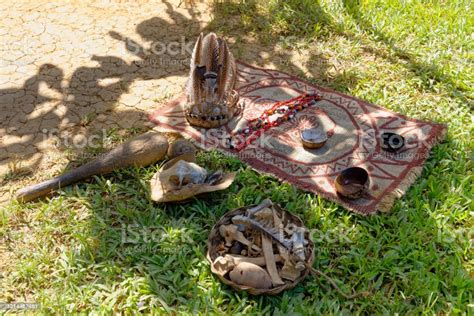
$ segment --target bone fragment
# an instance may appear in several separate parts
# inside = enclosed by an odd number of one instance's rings
[[[225,257],[221,256],[217,257],[214,261],[213,263],[213,267],[216,271],[216,273],[222,276],[224,276],[224,275],[235,267],[235,264],[233,260],[229,260],[226,255]]]
[[[291,240],[292,242],[293,247],[292,251],[297,257],[300,261],[304,261],[306,259],[305,254],[304,243],[305,245],[304,232],[305,232],[304,228],[300,227],[298,227],[293,233]]]
[[[260,247],[257,246],[252,243],[246,238],[245,237],[242,232],[238,231],[238,229],[236,225],[230,224],[228,225],[222,225],[219,227],[219,231],[221,235],[221,236],[225,238],[226,244],[227,247],[231,247],[233,241],[237,241],[257,251],[261,251]]]
[[[281,256],[284,261],[284,265],[280,272],[280,277],[288,280],[295,281],[302,273],[298,270],[297,270],[294,264],[290,259],[288,250],[284,247],[278,244],[278,249]],[[284,234],[284,227],[282,221],[278,216],[277,212],[273,211],[274,226],[278,228],[282,237]]]
[[[271,200],[269,199],[265,199],[258,205],[252,208],[248,209],[247,210],[247,216],[251,217],[256,213],[263,209],[271,207],[273,204]]]
[[[224,275],[229,271],[233,269],[237,264],[244,262],[251,263],[260,266],[265,266],[266,262],[264,256],[258,257],[254,257],[238,256],[227,254],[224,256],[220,256],[216,258],[213,264],[214,268],[221,274]],[[283,258],[279,255],[275,255],[275,262],[282,262]]]
[[[274,225],[273,222],[274,222],[273,217],[273,210],[269,208],[265,208],[261,210],[254,214],[254,218],[258,220],[260,222],[270,227]]]
[[[267,237],[262,234],[262,247],[266,265],[266,268],[271,278],[272,282],[275,287],[278,286],[285,284],[285,283],[280,277],[277,270],[274,253],[273,252],[273,244],[272,240],[268,237]]]
[[[285,261],[285,263],[282,269],[281,268],[280,274],[281,278],[293,281],[297,280],[300,276],[301,275],[301,271],[298,270],[293,263]]]

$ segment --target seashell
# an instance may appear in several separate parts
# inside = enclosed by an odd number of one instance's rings
[[[337,177],[335,181],[335,186],[337,193],[344,197],[351,198],[355,199],[361,197],[362,193],[368,188],[369,182],[369,177],[368,173],[364,168],[356,167],[351,167],[341,172]]]
[[[300,132],[300,136],[302,143],[305,148],[312,149],[316,149],[322,147],[326,142],[328,138],[327,133],[320,129],[315,128],[311,128],[309,129],[305,129]]]
[[[230,279],[237,284],[253,288],[260,289],[270,289],[272,286],[272,281],[268,273],[264,269],[257,265],[252,263],[244,262],[240,262],[229,274]]]
[[[385,132],[381,134],[382,148],[383,150],[394,153],[398,151],[404,146],[405,142],[405,141],[404,137],[398,134],[390,132]]]

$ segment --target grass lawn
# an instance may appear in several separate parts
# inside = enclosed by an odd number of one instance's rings
[[[38,302],[43,313],[99,311],[149,312],[181,314],[198,313],[353,314],[393,314],[474,313],[473,253],[472,249],[474,204],[473,149],[474,145],[473,88],[473,6],[470,0],[448,1],[353,1],[268,0],[212,3],[214,18],[207,29],[238,40],[231,46],[238,57],[245,59],[247,48],[257,43],[269,61],[275,61],[280,69],[292,72],[317,84],[329,87],[416,118],[446,123],[449,129],[446,141],[434,148],[421,176],[404,197],[398,200],[390,213],[364,217],[345,210],[336,204],[259,174],[238,161],[212,152],[199,154],[199,160],[209,168],[238,171],[238,177],[230,189],[182,204],[157,205],[148,200],[146,183],[160,165],[125,170],[66,188],[61,194],[47,200],[23,205],[12,202],[0,211],[0,236],[4,252],[0,277],[0,301]],[[233,291],[213,277],[205,257],[207,236],[212,226],[228,210],[261,201],[270,198],[303,219],[313,232],[316,249],[315,267],[330,275],[345,292],[370,290],[371,296],[354,300],[345,300],[324,281],[309,277],[294,289],[274,297],[255,297]]]

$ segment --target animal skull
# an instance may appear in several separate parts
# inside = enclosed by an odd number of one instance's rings
[[[203,168],[194,163],[182,160],[180,160],[171,167],[162,172],[161,177],[163,179],[162,183],[165,189],[171,190],[178,189],[188,184],[199,184],[204,183],[207,175],[207,171]]]

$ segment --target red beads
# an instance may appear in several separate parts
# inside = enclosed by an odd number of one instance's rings
[[[321,100],[322,96],[316,93],[307,93],[288,100],[275,103],[270,109],[265,110],[260,117],[250,120],[244,128],[240,129],[231,135],[231,136],[228,140],[228,144],[230,148],[239,151],[246,147],[254,141],[265,131],[272,127],[275,127],[286,121],[291,120],[298,112],[311,105],[315,104],[315,101]],[[270,117],[276,114],[283,114],[273,121],[270,121]],[[241,141],[242,138],[245,141]]]

